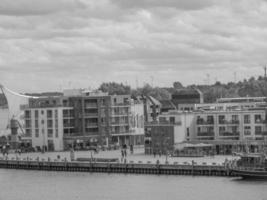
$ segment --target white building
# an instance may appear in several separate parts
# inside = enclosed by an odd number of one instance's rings
[[[60,151],[64,149],[63,142],[63,136],[67,129],[72,127],[68,122],[68,118],[73,116],[65,114],[73,109],[69,107],[43,107],[41,108],[29,108],[25,110],[25,135],[22,139],[29,141],[34,148],[40,148],[40,149],[44,148],[48,150],[55,151]]]

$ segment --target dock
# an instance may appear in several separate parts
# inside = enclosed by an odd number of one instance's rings
[[[200,164],[192,162],[193,163],[177,163],[169,164],[168,162],[160,164],[159,162],[155,163],[150,162],[146,163],[129,161],[128,163],[110,162],[91,162],[71,161],[67,161],[67,159],[60,160],[56,160],[52,161],[51,159],[43,160],[45,159],[40,160],[38,159],[34,160],[27,158],[22,159],[0,159],[0,168],[8,169],[35,170],[57,171],[76,172],[84,172],[111,173],[138,174],[145,174],[168,175],[180,175],[203,176],[233,176],[227,166],[214,163],[212,165],[208,165],[205,163]]]

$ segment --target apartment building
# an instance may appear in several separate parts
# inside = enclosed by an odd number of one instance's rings
[[[63,150],[64,146],[63,145],[63,138],[64,132],[66,128],[70,128],[70,125],[65,123],[65,114],[66,112],[70,113],[73,112],[73,108],[69,107],[65,107],[60,104],[59,98],[41,98],[37,100],[30,99],[29,106],[24,107],[24,125],[25,133],[22,137],[22,141],[35,148],[40,150],[59,151]]]
[[[188,112],[170,111],[167,113],[159,115],[159,121],[153,125],[151,123],[146,125],[145,130],[145,145],[148,153],[156,145],[152,142],[163,141],[159,136],[156,129],[162,130],[168,125],[168,131],[161,131],[164,132],[169,132],[165,135],[171,134],[173,139],[172,144],[176,144],[185,142],[196,143],[202,143],[213,144],[217,154],[227,154],[244,149],[248,146],[253,151],[258,151],[260,147],[267,137],[267,125],[266,110],[265,108],[248,106],[248,108],[238,109],[230,109],[230,106],[225,109],[219,109],[203,110]],[[210,105],[212,109],[215,105]],[[223,103],[219,106],[225,105]]]
[[[25,115],[24,119],[25,125],[25,134],[23,138],[25,142],[29,143],[34,147],[41,148],[45,148],[49,150],[61,150],[73,147],[77,149],[84,149],[90,146],[100,145],[102,146],[130,144],[135,145],[143,144],[144,136],[144,106],[142,102],[131,100],[130,95],[111,95],[98,91],[76,90],[66,90],[62,96],[54,97],[42,97],[35,99],[29,99],[28,105],[23,106]]]

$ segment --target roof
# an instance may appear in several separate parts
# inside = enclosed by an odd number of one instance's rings
[[[175,95],[194,95],[192,94],[196,95],[195,94],[201,95],[202,93],[200,90],[196,89],[176,89],[174,93],[172,94]]]
[[[148,99],[155,105],[161,105],[160,101],[159,101],[153,97],[151,96],[147,96]]]
[[[172,100],[161,100],[160,102],[162,106],[163,110],[165,108],[176,109],[175,105],[170,101]]]

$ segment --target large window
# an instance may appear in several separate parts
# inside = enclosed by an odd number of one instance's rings
[[[250,124],[251,120],[250,119],[250,115],[244,115],[244,123],[246,124]]]
[[[255,126],[255,135],[261,135],[262,133],[262,127],[260,126]]]
[[[245,126],[244,129],[244,135],[251,135],[251,127],[249,126]]]
[[[48,137],[53,137],[53,129],[48,129]]]
[[[260,123],[261,121],[261,115],[258,115],[258,114],[254,116],[255,122],[256,123]]]
[[[39,115],[39,114],[38,110],[35,110],[35,118],[38,119]]]
[[[225,116],[223,115],[219,115],[219,124],[224,124],[225,122]]]
[[[52,118],[52,110],[47,110],[47,118]]]
[[[38,138],[39,136],[39,129],[35,129],[35,137]]]

